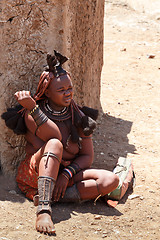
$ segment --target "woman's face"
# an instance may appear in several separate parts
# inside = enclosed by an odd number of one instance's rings
[[[73,86],[69,75],[67,74],[66,74],[52,80],[51,81],[48,88],[46,89],[45,94],[48,98],[50,107],[51,107],[55,110],[60,110],[64,108],[64,107],[68,107],[70,105],[72,97],[73,97]]]

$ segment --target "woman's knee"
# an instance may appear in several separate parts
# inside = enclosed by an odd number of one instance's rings
[[[97,178],[97,182],[99,186],[100,191],[101,189],[101,194],[103,194],[103,195],[108,193],[112,191],[118,187],[119,183],[119,177],[113,173],[105,170],[103,172],[103,169],[100,175],[98,180]]]
[[[50,151],[54,153],[56,152],[57,153],[62,153],[63,151],[63,146],[61,142],[62,141],[57,140],[59,139],[54,138],[49,140],[48,141],[45,146],[45,151],[48,150],[46,151]]]
[[[114,189],[116,189],[118,187],[119,183],[119,177],[115,174],[113,172],[112,177],[112,181]]]

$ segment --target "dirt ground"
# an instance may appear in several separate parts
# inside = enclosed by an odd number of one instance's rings
[[[31,240],[35,239],[76,240],[96,240],[103,239],[112,240],[116,239],[131,240],[139,239],[152,240],[160,239],[160,160],[159,156],[160,148],[160,114],[159,110],[160,100],[159,96],[160,82],[160,51],[159,47],[160,35],[160,21],[157,17],[150,18],[143,14],[137,13],[119,1],[106,1],[105,16],[104,61],[104,65],[102,75],[102,87],[101,102],[104,113],[99,122],[98,127],[94,135],[95,157],[94,167],[108,169],[112,170],[115,164],[120,156],[131,158],[133,160],[136,176],[136,186],[133,193],[137,197],[130,200],[127,196],[122,199],[115,209],[109,207],[103,202],[99,201],[96,206],[91,202],[84,203],[80,205],[76,204],[55,204],[53,207],[53,218],[56,229],[56,235],[51,237],[36,232],[34,227],[35,223],[35,215],[36,209],[33,204],[21,195],[17,190],[14,180],[7,177],[0,176],[0,240]]]

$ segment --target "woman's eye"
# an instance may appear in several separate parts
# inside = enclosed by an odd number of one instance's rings
[[[58,90],[58,92],[64,92],[66,90],[61,89],[63,90]]]
[[[68,91],[72,91],[74,89],[71,87],[67,89],[68,90],[62,89],[58,90],[58,92],[62,93]]]

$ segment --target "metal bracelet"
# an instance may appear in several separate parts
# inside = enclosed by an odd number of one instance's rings
[[[33,118],[35,122],[38,127],[40,126],[48,120],[48,118],[42,111],[39,107],[40,106],[36,106],[30,113],[30,114]]]

